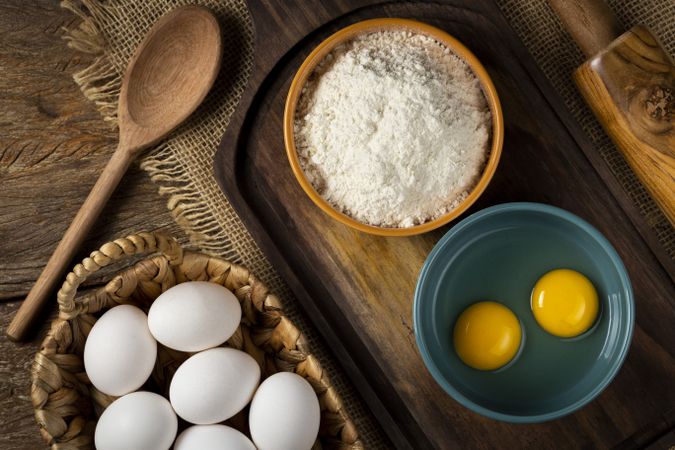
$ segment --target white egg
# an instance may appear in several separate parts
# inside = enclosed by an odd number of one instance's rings
[[[250,355],[232,348],[214,348],[196,354],[187,359],[176,371],[170,386],[170,401],[177,414],[186,421],[197,424],[212,424],[226,420],[244,408],[251,399],[260,379],[260,368],[257,363]]]
[[[97,450],[128,450],[132,449],[155,450],[168,450],[171,446],[177,433],[177,418],[169,402],[163,397],[157,394],[149,392],[135,392],[121,397],[108,406],[99,419],[95,431],[95,446]]]
[[[84,366],[90,381],[99,391],[112,396],[120,396],[136,390],[142,386],[151,374],[157,355],[157,343],[148,329],[147,316],[137,307],[130,305],[121,305],[111,309],[102,315],[91,329],[86,341],[84,351]]]
[[[259,450],[309,450],[313,445],[318,434],[320,419],[320,408],[317,396],[309,383],[299,375],[288,372],[280,372],[269,377],[261,384],[256,393],[251,404],[249,416],[249,425],[253,441]]]
[[[148,322],[151,333],[159,342],[168,347],[180,351],[195,352],[218,346],[228,340],[236,330],[240,322],[242,313],[239,302],[233,293],[226,288],[216,283],[198,281],[181,283],[169,289],[160,295],[153,303],[148,314]]]
[[[223,425],[195,425],[184,430],[177,438],[174,445],[174,450],[256,450],[254,445],[244,434],[233,428]]]

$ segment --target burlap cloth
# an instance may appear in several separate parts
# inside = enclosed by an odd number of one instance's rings
[[[299,309],[293,295],[265,258],[217,186],[212,173],[212,157],[246,84],[252,66],[253,50],[253,32],[251,19],[244,0],[108,0],[64,0],[62,5],[80,16],[83,21],[66,33],[69,45],[81,51],[96,55],[95,62],[87,69],[74,75],[85,96],[96,104],[104,119],[114,124],[121,76],[134,49],[151,26],[160,16],[177,5],[195,3],[207,6],[217,13],[224,31],[224,65],[219,81],[205,103],[191,118],[168,139],[143,157],[141,165],[158,185],[160,192],[168,197],[168,207],[194,244],[206,252],[246,265],[283,300],[287,314],[306,335],[314,353],[321,361],[359,430],[362,441],[370,449],[390,446],[382,432],[331,355],[329,350]],[[675,233],[604,133],[576,91],[569,75],[584,59],[543,0],[495,0],[538,64],[565,102],[654,230],[670,255],[675,255]],[[609,0],[625,30],[637,23],[646,25],[659,36],[671,55],[675,52],[675,5],[672,0]]]

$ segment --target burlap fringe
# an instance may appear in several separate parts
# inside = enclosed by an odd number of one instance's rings
[[[188,175],[182,167],[167,143],[162,143],[152,153],[142,159],[141,168],[150,174],[152,180],[159,184],[159,193],[164,196],[168,196],[167,206],[179,226],[188,234],[190,241],[199,247],[202,252],[215,256],[219,256],[237,263],[241,263],[240,257],[232,245],[224,245],[229,239],[222,228],[213,217],[210,207],[199,193],[199,189],[194,186]]]
[[[209,206],[201,197],[184,170],[169,148],[169,141],[164,141],[143,157],[141,161],[141,168],[149,173],[152,180],[159,183],[159,191],[161,195],[168,196],[167,206],[177,223],[186,233],[192,242],[207,254],[216,255],[240,263],[239,258],[232,246],[223,246],[228,240],[222,229],[210,213]],[[115,8],[96,0],[62,0],[61,6],[77,15],[82,20],[78,25],[65,31],[64,39],[68,42],[68,46],[78,51],[97,56],[91,65],[72,76],[86,98],[94,103],[104,120],[113,127],[117,127],[117,109],[122,75],[115,67],[105,53],[106,41],[98,25],[103,17],[115,19]],[[230,249],[223,253],[223,247]]]
[[[76,14],[82,21],[74,28],[66,29],[64,39],[68,41],[68,46],[78,51],[98,56],[89,67],[74,74],[73,78],[87,99],[93,102],[103,119],[113,127],[117,126],[117,104],[119,96],[121,77],[104,53],[105,45],[105,39],[102,35],[97,24],[96,16],[104,13],[106,6],[92,0],[63,0],[60,6]]]

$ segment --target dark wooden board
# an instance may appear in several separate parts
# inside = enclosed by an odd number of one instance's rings
[[[630,448],[656,441],[675,425],[675,291],[673,264],[656,245],[646,226],[530,58],[494,4],[488,1],[463,1],[372,4],[368,1],[276,2],[248,1],[256,27],[256,60],[250,85],[221,143],[215,162],[216,179],[272,263],[283,275],[396,446],[402,448],[446,448],[458,446],[478,448],[563,448],[623,446]],[[386,16],[414,18],[435,25],[458,37],[479,57],[493,78],[503,104],[506,127],[504,154],[495,178],[470,213],[490,205],[510,201],[535,201],[553,204],[576,213],[600,229],[616,247],[628,267],[636,292],[637,324],[629,357],[615,381],[599,398],[580,411],[557,421],[534,425],[514,425],[486,419],[463,408],[444,393],[427,372],[416,349],[411,324],[412,295],[419,270],[428,252],[448,228],[412,238],[382,238],[356,232],[330,219],[311,203],[294,180],[285,156],[282,133],[283,105],[290,80],[305,56],[323,38],[342,27],[363,19]]]

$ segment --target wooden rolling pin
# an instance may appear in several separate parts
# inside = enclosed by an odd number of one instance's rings
[[[575,71],[574,79],[582,95],[606,131],[669,220],[675,227],[675,67],[671,58],[660,46],[656,38],[644,27],[637,25],[623,35],[612,12],[602,0],[547,0],[572,37],[589,59]]]

